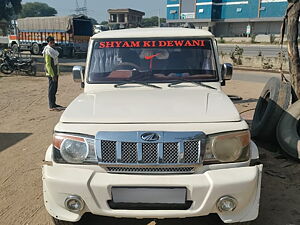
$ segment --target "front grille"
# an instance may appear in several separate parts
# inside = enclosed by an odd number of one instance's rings
[[[193,173],[196,166],[199,166],[202,162],[201,157],[205,153],[200,149],[204,149],[205,135],[206,134],[193,132],[188,133],[182,132],[158,132],[159,140],[155,141],[146,141],[141,139],[140,132],[99,132],[96,136],[96,146],[99,164],[106,168],[108,172],[117,173]]]
[[[138,163],[138,152],[137,143],[127,142],[121,142],[121,159],[122,163],[134,163],[132,164]],[[142,155],[143,163],[148,164],[155,164],[159,162],[158,150],[159,144],[157,143],[142,143]],[[117,163],[116,154],[117,142],[113,141],[109,141],[103,140],[101,143],[101,147],[102,161],[106,163]],[[178,147],[178,142],[174,142],[172,143],[163,143],[163,157],[162,162],[167,164],[178,163],[179,158]],[[197,163],[199,156],[199,141],[188,141],[184,143],[184,163]]]

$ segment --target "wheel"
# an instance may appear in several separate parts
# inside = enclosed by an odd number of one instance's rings
[[[277,127],[277,139],[283,151],[294,158],[299,159],[300,159],[300,100],[298,100],[298,101],[291,105],[288,109],[282,116]]]
[[[70,58],[74,58],[75,56],[75,49],[74,48],[70,48],[68,52],[68,57]]]
[[[64,56],[64,52],[62,48],[60,47],[56,47],[56,49],[59,53],[59,56],[57,57],[62,58]]]
[[[0,66],[0,72],[5,74],[9,74],[13,73],[14,70],[8,65],[8,64],[4,63]]]
[[[40,46],[36,43],[34,43],[31,48],[31,52],[33,55],[37,55],[40,54]]]
[[[27,71],[26,72],[27,75],[34,76],[36,75],[37,69],[35,65],[30,65]]]
[[[13,44],[11,48],[11,49],[13,53],[13,54],[17,54],[19,52],[19,48],[17,44]]]
[[[268,81],[263,90],[258,100],[254,115],[251,129],[251,133],[252,137],[263,140],[276,141],[276,128],[279,120],[284,111],[287,109],[290,104],[291,100],[291,87],[290,83],[281,82],[281,80],[277,78],[273,77]]]
[[[72,222],[59,220],[58,219],[52,217],[53,223],[56,225],[75,225],[77,224]]]

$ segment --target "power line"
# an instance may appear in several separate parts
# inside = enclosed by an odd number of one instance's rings
[[[84,4],[81,8],[79,5],[78,0],[75,0],[76,6],[75,13],[78,14],[82,14],[86,16],[87,16],[88,11],[87,6],[87,0],[84,0]]]

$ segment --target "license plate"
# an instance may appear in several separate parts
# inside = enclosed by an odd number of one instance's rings
[[[180,204],[184,204],[186,201],[186,188],[170,188],[144,187],[146,188],[138,187],[125,187],[112,187],[112,196],[113,202],[118,203],[149,203]]]

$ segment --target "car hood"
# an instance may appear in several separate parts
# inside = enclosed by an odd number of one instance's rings
[[[193,88],[179,88],[157,89],[145,89],[139,90],[131,88],[115,89],[92,93],[84,93],[78,96],[67,108],[63,114],[60,121],[64,123],[155,123],[164,123],[217,122],[227,122],[240,121],[240,115],[231,101],[222,91],[199,87]]]

